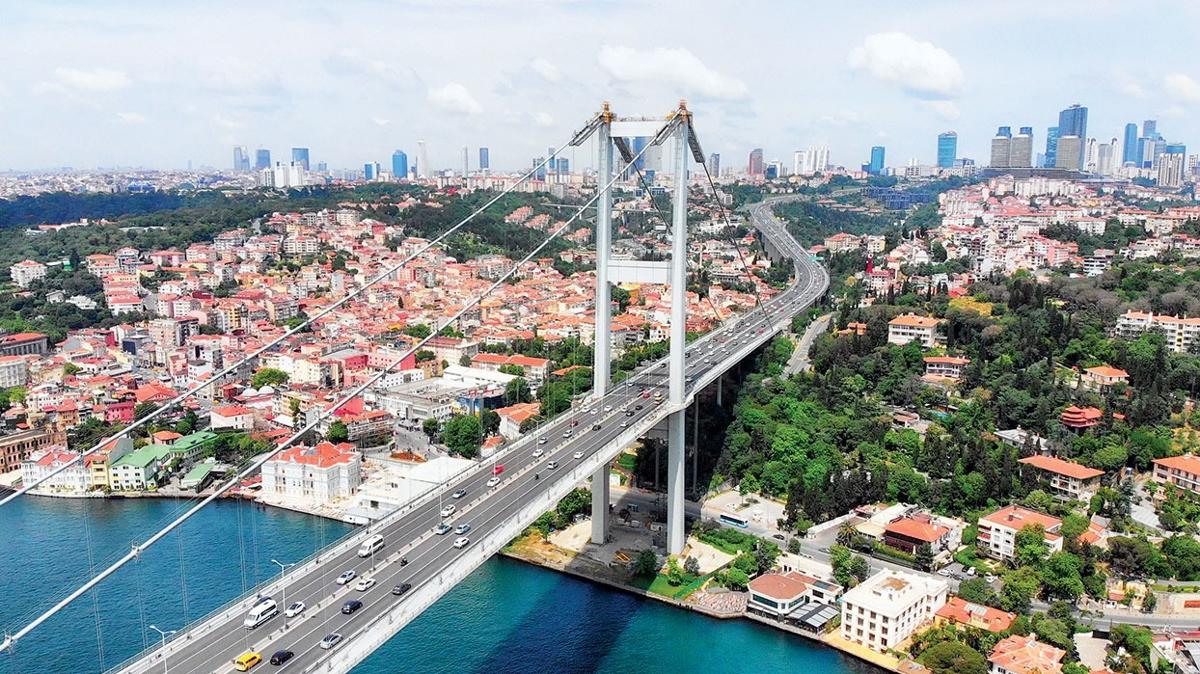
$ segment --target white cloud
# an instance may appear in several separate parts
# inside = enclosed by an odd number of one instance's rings
[[[852,69],[865,71],[876,79],[897,84],[913,95],[935,98],[950,98],[958,95],[964,84],[964,74],[958,61],[948,52],[929,42],[917,40],[904,33],[895,32],[867,35],[862,45],[854,48],[849,54],[848,63]]]
[[[140,124],[146,122],[146,117],[140,113],[134,112],[117,112],[116,115],[119,121],[129,124]]]
[[[99,68],[83,70],[73,68],[59,67],[54,70],[52,80],[41,82],[35,85],[34,89],[36,93],[53,92],[107,92],[119,90],[129,86],[132,81],[128,74],[122,71]]]
[[[536,126],[543,128],[551,127],[554,123],[554,118],[549,113],[543,112],[538,112],[534,114],[534,122]]]
[[[244,127],[245,123],[241,120],[233,119],[219,114],[214,116],[213,119],[214,123],[223,128],[228,129],[239,129]]]
[[[482,113],[482,107],[466,87],[456,82],[451,82],[439,88],[429,89],[427,97],[430,102],[448,112],[457,114],[474,115]]]
[[[382,127],[387,126],[391,121],[388,119],[377,117],[372,117],[371,120],[375,125]]]
[[[1146,98],[1148,94],[1140,80],[1132,75],[1124,69],[1118,68],[1112,72],[1112,82],[1114,90],[1121,95],[1137,98]]]
[[[947,121],[953,121],[958,119],[961,114],[957,104],[953,101],[945,100],[929,100],[927,101],[922,101],[922,105],[929,110]]]
[[[603,45],[598,56],[599,64],[613,79],[623,82],[643,82],[678,87],[678,93],[716,99],[733,100],[744,99],[749,94],[746,85],[740,80],[725,75],[709,68],[689,50],[682,48],[657,48],[650,50],[640,50],[628,47]]]
[[[1172,97],[1183,101],[1194,102],[1200,101],[1200,84],[1190,76],[1182,73],[1171,73],[1164,77],[1163,86],[1167,93]]]
[[[561,73],[558,67],[543,57],[537,57],[532,60],[529,65],[531,69],[547,81],[553,83],[560,81],[562,77]]]

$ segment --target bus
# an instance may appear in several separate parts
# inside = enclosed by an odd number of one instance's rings
[[[719,521],[723,524],[740,528],[748,528],[749,521],[741,516],[725,512],[719,514]]]

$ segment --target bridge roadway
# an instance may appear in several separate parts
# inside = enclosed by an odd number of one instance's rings
[[[280,614],[252,631],[241,624],[255,596],[246,596],[175,636],[162,648],[153,648],[111,671],[197,673],[233,671],[233,659],[251,650],[260,653],[265,660],[253,670],[304,672],[347,671],[521,531],[571,489],[613,459],[630,442],[676,409],[668,404],[666,359],[650,364],[599,399],[585,402],[512,445],[495,460],[504,466],[499,485],[488,488],[494,463],[482,463],[409,508],[354,534],[259,590],[280,604]],[[794,284],[762,307],[693,342],[687,349],[688,401],[694,399],[695,392],[785,328],[794,314],[810,305],[828,287],[828,276],[789,235],[764,202],[750,209],[752,221],[777,249],[793,259],[797,271]],[[470,524],[468,547],[454,549],[455,532],[437,536],[432,529],[442,520],[451,525]],[[367,559],[357,557],[357,543],[375,532],[385,537],[384,549]],[[335,584],[337,576],[348,569],[377,583],[364,593],[353,589],[357,579],[344,586]],[[284,621],[283,608],[299,600],[309,606],[301,616]],[[280,667],[265,662],[278,650],[292,651],[295,657]],[[331,650],[320,649],[321,639],[334,632],[344,635],[343,642]],[[363,607],[349,616],[340,612],[344,602],[353,599],[363,601]],[[393,586],[408,582],[413,588],[401,597],[392,594]],[[444,520],[438,513],[445,504],[454,504],[458,511]],[[466,496],[455,500],[450,493],[464,489]],[[655,403],[654,393],[662,393],[663,403]],[[545,453],[539,457],[532,455],[538,447]]]

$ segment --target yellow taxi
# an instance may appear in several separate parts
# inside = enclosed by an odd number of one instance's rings
[[[254,652],[247,652],[236,658],[233,662],[235,670],[244,672],[249,670],[261,662],[263,658],[260,653]]]

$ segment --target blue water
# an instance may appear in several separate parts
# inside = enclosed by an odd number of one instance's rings
[[[484,566],[354,670],[359,674],[473,672],[492,674],[524,672],[755,673],[868,671],[867,667],[801,638],[744,621],[719,621],[510,560],[495,559]],[[294,561],[349,531],[343,524],[242,503],[222,502],[212,505],[102,585],[20,641],[13,654],[0,655],[0,674],[31,672],[98,672],[119,663],[159,637],[146,626],[174,629],[205,614],[278,570],[271,560]],[[0,627],[12,632],[86,579],[90,567],[111,561],[170,518],[182,505],[171,501],[78,501],[24,498],[0,509]]]

